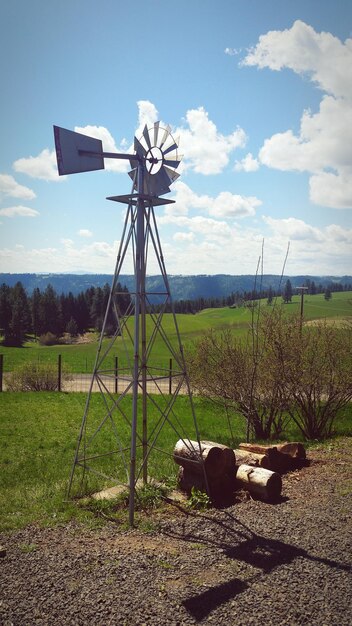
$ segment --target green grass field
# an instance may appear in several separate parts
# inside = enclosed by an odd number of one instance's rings
[[[0,530],[13,530],[31,523],[46,525],[61,523],[73,518],[93,524],[97,518],[93,510],[78,505],[76,501],[64,502],[86,398],[85,394],[77,393],[66,394],[44,392],[40,393],[30,392],[26,393],[0,393]],[[194,405],[201,439],[212,440],[235,447],[245,439],[245,421],[235,413],[231,418],[232,438],[225,414],[211,402],[195,397]],[[153,478],[175,480],[178,468],[169,456],[157,453],[150,459],[149,472]],[[192,417],[187,398],[178,396],[175,411],[190,434],[193,427]],[[178,438],[172,429],[165,427],[157,445],[170,455]],[[350,406],[339,417],[336,424],[337,435],[352,435]],[[93,393],[91,405],[94,414],[101,411],[101,396]],[[98,445],[105,451],[112,430],[108,428],[102,435]],[[96,481],[93,477],[89,488],[99,490],[109,484],[102,480]],[[284,435],[292,440],[300,440],[300,434],[292,428]],[[131,396],[124,399],[126,411],[131,411]],[[152,405],[147,416],[151,422],[156,418]],[[127,510],[124,514],[127,521]]]
[[[53,346],[49,347],[41,346],[34,342],[28,342],[21,348],[11,348],[0,345],[0,353],[4,355],[4,371],[12,371],[16,365],[25,361],[41,360],[57,362],[58,355],[62,354],[62,360],[72,372],[83,373],[92,371],[97,347],[97,340],[89,343]],[[202,336],[206,330],[212,328],[220,330],[230,327],[235,335],[239,337],[244,337],[248,331],[252,318],[251,311],[244,307],[233,309],[227,308],[207,309],[194,315],[178,314],[177,319],[183,345],[193,341]],[[333,320],[340,320],[352,319],[352,292],[333,293],[331,301],[325,301],[323,294],[305,297],[304,306],[304,318],[308,321],[327,318]],[[153,349],[153,361],[168,366],[169,353],[164,343],[158,340]],[[177,338],[171,314],[165,314],[163,318],[163,324],[165,331],[173,345],[177,346]],[[300,309],[300,296],[294,296],[291,304],[283,305],[281,298],[277,298],[277,306],[283,306],[290,313],[297,313]],[[119,338],[109,356],[110,362],[106,365],[113,367],[115,355],[120,357],[119,352],[120,341]],[[265,299],[260,304],[263,310],[268,309]],[[148,327],[150,333],[152,326],[149,320]],[[108,345],[108,340],[104,340],[103,346]]]

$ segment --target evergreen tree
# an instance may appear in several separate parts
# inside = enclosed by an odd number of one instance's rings
[[[0,332],[4,334],[4,339],[9,334],[11,318],[11,288],[4,283],[0,287]]]
[[[88,330],[91,326],[91,322],[87,300],[84,293],[79,293],[76,299],[75,313],[74,317],[77,323],[79,333],[83,333]]]
[[[270,305],[272,304],[273,300],[273,291],[271,286],[270,286],[268,291],[267,300],[267,304]]]
[[[42,295],[38,287],[33,290],[31,299],[30,300],[31,315],[32,325],[32,329],[36,338],[40,333],[40,304]]]
[[[61,334],[62,330],[62,317],[58,297],[51,284],[49,284],[43,293],[40,304],[40,334],[50,332],[55,335]]]
[[[94,293],[91,304],[90,313],[91,318],[93,327],[97,330],[100,331],[102,327],[104,311],[103,310],[103,306],[104,296],[103,291],[100,287],[94,288]]]
[[[30,309],[27,295],[21,283],[18,281],[11,291],[10,301],[11,305],[11,319],[8,334],[5,338],[6,343],[13,345],[19,346],[23,344],[26,335],[31,329],[31,320]]]
[[[332,298],[332,294],[330,289],[329,288],[328,286],[325,290],[324,294],[324,298],[327,302],[328,301]]]
[[[292,297],[293,293],[291,281],[288,279],[287,279],[282,297],[283,297],[284,302],[287,303],[292,301]]]

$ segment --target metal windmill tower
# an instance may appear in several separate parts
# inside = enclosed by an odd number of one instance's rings
[[[132,170],[128,173],[133,182],[130,194],[111,197],[107,199],[128,205],[108,301],[105,313],[93,371],[78,439],[68,490],[70,496],[76,472],[80,471],[82,481],[88,470],[108,481],[127,485],[129,489],[129,517],[131,526],[134,521],[136,487],[138,479],[148,482],[148,468],[162,467],[165,453],[161,442],[165,427],[171,428],[176,439],[196,439],[200,447],[198,430],[177,321],[172,306],[172,300],[155,215],[155,208],[174,202],[161,197],[170,191],[170,185],[180,176],[176,171],[181,158],[178,154],[178,143],[172,136],[170,127],[161,128],[158,121],[150,128],[145,126],[142,136],[134,139],[134,154],[105,153],[100,140],[54,126],[55,143],[59,175],[104,169],[104,158],[129,159]],[[118,281],[125,264],[132,256],[135,286],[128,300]],[[181,389],[188,397],[193,426],[185,429],[184,420],[177,415],[176,401]],[[159,269],[162,287],[155,290],[147,286],[148,261],[152,258]],[[172,371],[156,362],[154,355],[156,345],[161,342],[172,360]],[[163,390],[162,382],[169,379],[168,393]],[[150,420],[148,408],[152,404],[154,417]],[[192,450],[194,457],[202,461],[198,450]],[[160,303],[156,313],[153,305],[156,297]],[[119,365],[117,373],[117,359],[111,356],[119,352]],[[171,319],[163,314],[171,307]],[[117,382],[124,388],[117,394]],[[132,393],[132,405],[125,397]],[[110,338],[105,338],[108,325]],[[167,457],[171,460],[171,449]]]

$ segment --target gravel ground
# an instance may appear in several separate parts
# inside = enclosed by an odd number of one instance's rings
[[[123,532],[112,523],[102,529],[93,531],[73,523],[60,527],[48,528],[29,527],[11,535],[0,535],[0,542],[6,549],[6,556],[0,559],[0,623],[7,626],[71,625],[208,624],[250,625],[254,624],[350,626],[352,622],[351,538],[352,534],[352,439],[345,439],[336,446],[318,449],[310,453],[311,465],[283,478],[283,498],[275,505],[263,503],[239,494],[238,501],[228,509],[194,513],[186,512],[180,505],[174,505],[155,515],[156,530],[145,535],[137,530]]]

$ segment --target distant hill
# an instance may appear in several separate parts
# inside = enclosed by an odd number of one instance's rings
[[[234,292],[241,292],[254,290],[255,282],[255,275],[234,275],[219,274],[215,275],[169,275],[169,279],[173,300],[192,300],[200,298],[224,298]],[[0,284],[4,283],[13,287],[19,280],[30,295],[37,286],[42,292],[50,283],[58,294],[71,292],[75,295],[93,286],[98,287],[111,282],[112,278],[111,274],[57,274],[53,273],[33,274],[26,273],[20,274],[0,273]],[[337,283],[344,287],[349,285],[352,290],[352,276],[312,276],[308,275],[286,276],[282,278],[278,275],[269,274],[257,278],[257,289],[265,290],[270,288],[277,290],[285,284],[288,277],[294,289],[309,280],[315,282],[316,286],[320,285],[324,287],[332,283]],[[163,290],[161,275],[147,277],[147,290],[155,292]],[[134,288],[134,275],[120,275],[119,282],[132,292]]]

